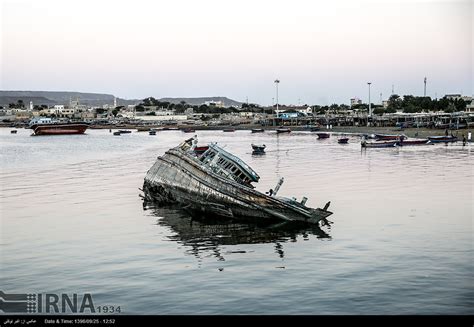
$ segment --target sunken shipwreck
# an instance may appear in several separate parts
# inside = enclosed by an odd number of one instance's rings
[[[196,136],[185,141],[178,146],[170,149],[160,156],[146,174],[143,187],[144,197],[144,205],[151,203],[159,205],[176,205],[194,214],[206,215],[234,220],[244,220],[254,222],[296,222],[321,225],[330,225],[327,217],[333,214],[328,209],[330,201],[322,208],[312,208],[305,206],[307,198],[303,197],[301,201],[291,198],[277,196],[278,191],[284,180],[280,179],[275,187],[265,194],[256,190],[252,183],[257,183],[261,177],[241,159],[213,143],[206,146],[199,146]]]

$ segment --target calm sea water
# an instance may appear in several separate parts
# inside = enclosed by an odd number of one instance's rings
[[[271,132],[252,134],[248,131],[225,133],[221,131],[200,131],[196,133],[202,143],[215,141],[243,159],[260,174],[262,180],[255,186],[262,192],[274,187],[279,177],[286,177],[279,195],[309,198],[307,205],[321,207],[330,200],[332,229],[295,229],[193,221],[184,213],[171,209],[143,208],[139,195],[145,174],[158,156],[190,136],[179,131],[163,131],[154,136],[137,132],[117,137],[104,130],[88,130],[87,135],[30,137],[30,130],[21,130],[15,135],[8,129],[0,129],[1,186],[0,201],[1,226],[0,289],[8,293],[92,293],[95,305],[115,305],[127,314],[474,314],[473,205],[473,146],[449,145],[361,150],[359,137],[351,136],[348,146],[337,144],[337,135],[323,141],[307,131],[278,136]],[[267,155],[251,156],[251,143],[265,143]]]

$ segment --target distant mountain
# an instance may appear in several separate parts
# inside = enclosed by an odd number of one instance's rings
[[[108,94],[74,92],[49,91],[0,91],[0,104],[6,105],[9,103],[16,102],[21,99],[27,105],[31,100],[35,104],[39,105],[44,104],[50,105],[57,104],[62,104],[66,105],[69,104],[71,99],[74,100],[79,99],[80,104],[95,106],[101,106],[105,104],[113,105],[114,101],[114,95]],[[140,102],[140,100],[128,100],[117,98],[117,105],[123,105],[136,104]]]
[[[11,96],[4,96],[0,95],[0,105],[6,107],[11,103],[17,103],[18,100],[23,100],[24,103],[27,108],[31,100],[32,101],[34,105],[52,105],[56,103],[52,100],[44,97],[34,96],[23,96],[19,97]]]
[[[27,106],[31,100],[36,105],[46,104],[47,105],[61,104],[65,105],[69,104],[71,99],[74,100],[79,99],[80,104],[95,106],[101,106],[106,104],[113,105],[114,101],[114,95],[109,94],[73,92],[49,91],[4,91],[0,90],[0,105],[6,106],[10,103],[15,103],[19,100],[22,100]],[[225,97],[205,97],[183,98],[177,98],[166,97],[158,100],[174,103],[180,103],[182,100],[191,105],[201,105],[208,101],[216,102],[221,101],[227,107],[231,106],[238,107],[242,105],[242,103]],[[139,103],[143,100],[135,99],[125,99],[117,98],[117,105],[134,105]]]
[[[179,102],[184,101],[188,104],[193,105],[199,105],[203,104],[208,101],[217,102],[221,101],[225,104],[223,105],[227,107],[231,106],[238,107],[242,105],[242,102],[240,102],[230,99],[226,97],[206,97],[184,98],[175,98],[168,97],[159,99],[161,101],[165,101],[173,103],[181,103]]]

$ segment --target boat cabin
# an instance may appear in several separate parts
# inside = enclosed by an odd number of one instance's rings
[[[49,124],[53,124],[57,122],[57,121],[50,119],[52,118],[40,117],[35,117],[37,118],[33,118],[29,123],[29,127],[33,126],[34,125]]]
[[[208,149],[197,158],[205,165],[211,168],[214,172],[231,179],[239,183],[254,188],[251,184],[253,182],[258,182],[259,178],[260,178],[258,174],[242,160],[226,151],[215,144],[210,144]]]

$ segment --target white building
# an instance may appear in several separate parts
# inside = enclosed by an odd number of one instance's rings
[[[52,108],[46,109],[43,111],[51,115],[52,114],[54,114],[58,116],[73,116],[76,110],[72,108],[65,108],[65,106],[63,105],[56,105]]]
[[[185,115],[173,115],[159,116],[147,115],[145,116],[137,116],[134,118],[138,120],[149,121],[180,121],[187,120],[187,116]]]
[[[204,104],[208,106],[212,106],[220,108],[223,108],[224,106],[224,102],[222,101],[205,101]]]
[[[472,113],[474,112],[474,101],[466,105],[466,107],[465,112]]]
[[[358,98],[351,98],[350,101],[351,107],[357,105],[362,104],[362,100],[361,100]]]
[[[312,109],[309,105],[307,108],[303,109],[297,109],[298,112],[302,113],[307,115],[312,113]]]

